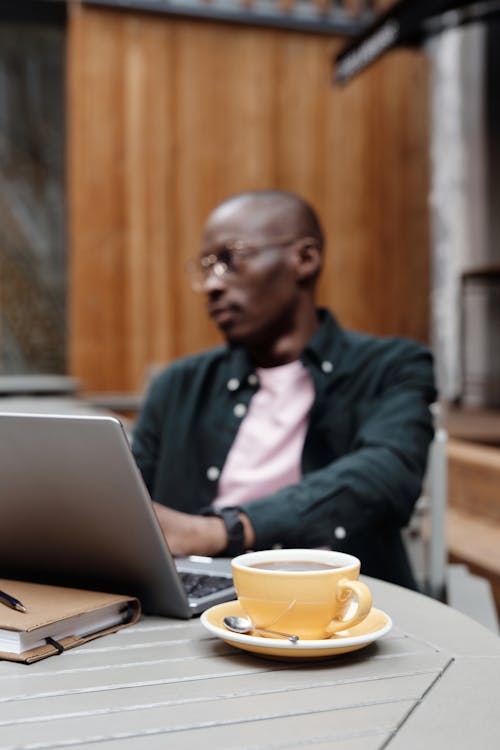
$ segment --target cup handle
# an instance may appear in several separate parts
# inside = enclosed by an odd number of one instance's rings
[[[357,601],[357,607],[354,616],[345,620],[335,619],[331,621],[327,627],[327,631],[332,634],[340,630],[346,629],[357,624],[366,618],[370,611],[372,606],[372,595],[368,586],[359,580],[344,579],[339,582],[340,597],[343,602],[349,596],[353,594]]]

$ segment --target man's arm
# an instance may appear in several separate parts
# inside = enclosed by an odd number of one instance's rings
[[[380,526],[401,527],[407,524],[420,493],[427,460],[428,448],[433,436],[432,416],[429,407],[436,397],[431,355],[424,347],[409,344],[388,370],[382,390],[376,397],[359,404],[360,418],[351,451],[321,469],[305,475],[302,481],[271,496],[258,499],[244,506],[254,530],[256,548],[265,548],[277,543],[285,545],[321,546],[334,543],[336,539],[372,532]]]
[[[162,531],[168,543],[170,551],[176,556],[199,555],[212,556],[221,555],[228,544],[227,532],[223,520],[214,516],[207,516],[193,515],[177,511],[157,503],[152,503]],[[244,513],[240,513],[240,519],[243,525],[245,550],[252,548],[255,539],[252,527],[248,518]]]

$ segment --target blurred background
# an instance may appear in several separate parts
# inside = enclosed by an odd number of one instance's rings
[[[435,417],[446,439],[440,499],[444,563],[468,574],[461,587],[473,592],[472,581],[487,581],[490,600],[500,607],[500,250],[497,237],[500,227],[500,3],[455,0],[67,0],[2,0],[0,7],[0,391],[4,405],[15,396],[68,395],[97,408],[112,408],[132,421],[151,373],[171,359],[218,343],[218,335],[206,317],[203,301],[191,292],[183,271],[187,260],[197,253],[200,231],[207,213],[221,200],[238,191],[272,187],[298,192],[316,206],[328,239],[319,301],[331,307],[345,326],[375,333],[411,336],[433,347],[441,396]],[[419,539],[432,533],[425,519],[409,532]]]

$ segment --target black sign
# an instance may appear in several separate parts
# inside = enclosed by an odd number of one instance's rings
[[[378,20],[354,42],[349,44],[337,57],[335,63],[335,81],[344,83],[383,55],[387,51],[397,46],[418,44],[429,35],[440,32],[445,28],[500,15],[500,0],[405,0],[401,0],[389,10],[380,16]]]

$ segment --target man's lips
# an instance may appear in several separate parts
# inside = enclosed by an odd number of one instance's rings
[[[208,311],[209,315],[216,324],[221,326],[230,323],[234,317],[236,311],[234,307],[229,305],[212,305],[214,306],[209,306]]]

